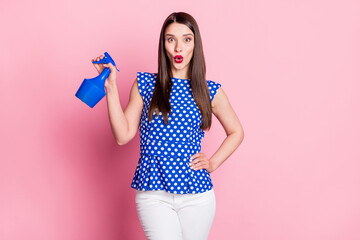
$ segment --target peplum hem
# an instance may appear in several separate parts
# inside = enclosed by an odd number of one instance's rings
[[[205,169],[197,170],[191,169],[189,165],[190,158],[180,158],[166,157],[144,154],[140,156],[140,157],[131,186],[133,188],[140,191],[148,191],[163,190],[170,193],[179,194],[186,194],[193,193],[191,194],[202,193],[212,189],[213,185],[209,174]]]

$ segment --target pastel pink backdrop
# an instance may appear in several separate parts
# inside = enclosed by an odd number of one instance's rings
[[[209,239],[279,240],[360,240],[360,193],[359,108],[360,18],[358,1],[283,1],[279,0],[267,1],[252,0],[236,1],[52,1],[38,0],[34,1],[2,1],[0,10],[1,30],[0,106],[1,110],[0,213],[0,240],[86,240],[145,239],[136,212],[134,200],[135,192],[130,186],[139,155],[139,135],[125,146],[117,146],[110,131],[105,97],[93,110],[74,96],[83,79],[98,76],[90,60],[108,50],[119,67],[118,80],[121,103],[124,108],[128,101],[129,91],[138,71],[157,72],[157,47],[160,28],[165,18],[174,11],[185,11],[193,15],[198,22],[202,35],[207,66],[207,78],[221,83],[242,123],[245,131],[245,139],[239,148],[221,167],[211,174],[217,201],[217,211]],[[215,117],[213,125],[203,140],[203,151],[210,156],[220,145],[226,134]]]

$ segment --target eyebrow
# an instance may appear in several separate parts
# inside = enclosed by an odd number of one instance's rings
[[[182,35],[184,36],[188,36],[189,35],[193,36],[193,34],[189,33],[185,34]],[[166,34],[166,36],[174,36],[176,35],[170,34]]]

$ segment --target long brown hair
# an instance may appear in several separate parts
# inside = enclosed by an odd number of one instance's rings
[[[166,54],[165,45],[165,39],[164,34],[167,26],[174,22],[184,24],[189,28],[190,28],[194,35],[194,45],[193,56],[190,62],[188,75],[191,80],[190,83],[192,90],[194,100],[199,109],[202,116],[202,123],[200,127],[204,130],[210,128],[212,115],[210,95],[206,80],[206,67],[200,32],[196,21],[190,14],[183,12],[174,12],[167,17],[163,24],[160,35],[158,53],[158,72],[153,95],[150,105],[148,115],[149,122],[151,121],[155,111],[157,117],[161,111],[165,124],[168,124],[168,115],[171,111],[170,102],[170,95],[172,87],[171,77],[172,78],[171,64]]]

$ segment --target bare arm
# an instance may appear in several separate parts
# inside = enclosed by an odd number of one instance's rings
[[[128,104],[123,112],[121,105],[117,87],[116,83],[110,84],[106,87],[106,94],[108,110],[109,119],[113,135],[116,141],[119,145],[123,145],[129,142],[135,136],[139,126],[140,122],[141,114],[143,106],[143,101],[138,89],[137,78],[133,84],[131,90]]]
[[[225,131],[227,136],[218,149],[214,154],[209,160],[212,171],[216,169],[233,153],[243,140],[244,136],[244,131],[242,126],[227,97],[227,96],[220,86],[212,102],[212,109],[213,113],[221,123]]]

